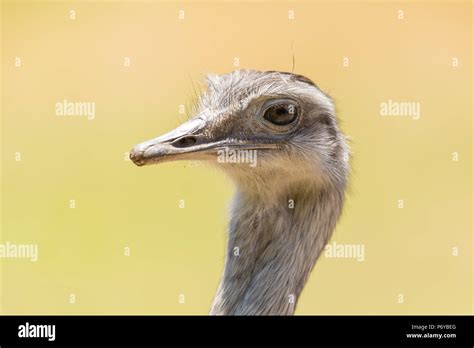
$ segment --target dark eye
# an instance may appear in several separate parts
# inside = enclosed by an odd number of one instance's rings
[[[287,125],[295,121],[298,115],[298,109],[296,105],[290,104],[278,104],[270,106],[268,109],[266,109],[263,117],[270,122],[276,125],[282,126],[283,125]]]

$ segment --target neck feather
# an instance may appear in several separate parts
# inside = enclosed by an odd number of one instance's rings
[[[254,196],[239,190],[234,198],[230,223],[224,273],[211,309],[211,314],[218,315],[289,315],[294,313],[298,298],[321,252],[331,235],[341,211],[344,198],[344,188],[319,188],[306,182],[302,182],[274,195],[270,201],[267,197]]]

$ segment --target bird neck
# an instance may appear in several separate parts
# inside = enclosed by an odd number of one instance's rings
[[[341,211],[344,198],[344,189],[320,188],[307,182],[302,182],[280,192],[274,193],[272,199],[257,196],[239,190],[233,200],[232,214],[229,227],[229,232],[224,273],[211,309],[211,315],[293,315],[300,294],[322,250],[330,237]]]

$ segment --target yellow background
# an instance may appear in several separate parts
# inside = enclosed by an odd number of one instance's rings
[[[2,242],[39,244],[39,259],[36,263],[21,259],[1,259],[1,313],[12,314],[207,314],[223,268],[227,206],[233,191],[230,181],[215,169],[186,162],[139,168],[123,158],[133,145],[169,130],[187,118],[178,112],[180,103],[189,106],[196,86],[206,73],[225,73],[234,69],[234,57],[240,58],[240,68],[291,71],[293,51],[296,72],[307,76],[334,97],[344,132],[352,137],[353,165],[351,188],[345,209],[332,241],[365,245],[365,260],[320,258],[300,300],[296,314],[472,314],[473,289],[472,228],[472,4],[468,2],[423,3],[301,2],[160,3],[146,2],[2,2]],[[421,102],[421,119],[379,116],[380,103],[388,100]],[[96,118],[55,116],[55,103],[63,100],[96,102]],[[185,20],[178,20],[178,10],[185,10]],[[131,67],[124,67],[124,57],[131,57]],[[76,294],[76,304],[69,304],[69,294]],[[397,200],[404,199],[405,208],[397,209]],[[76,20],[69,19],[69,10],[76,10]],[[452,152],[459,152],[459,162],[452,161]],[[76,209],[69,209],[70,199],[76,200]],[[185,199],[185,209],[179,209],[178,200]],[[185,304],[179,304],[178,295],[185,294]],[[288,19],[288,10],[294,10],[295,20]],[[15,67],[15,57],[21,57],[21,67]],[[343,67],[343,57],[349,57],[349,67]],[[22,161],[15,161],[15,152],[21,152]],[[131,256],[124,256],[124,247],[130,247]],[[453,58],[458,57],[459,67],[452,67]],[[399,10],[404,11],[404,20],[397,19]],[[398,304],[399,293],[404,295],[404,303]],[[452,256],[457,246],[460,256]]]

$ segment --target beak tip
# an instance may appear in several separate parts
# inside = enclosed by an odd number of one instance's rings
[[[130,152],[129,157],[132,162],[136,165],[138,166],[142,166],[146,163],[143,162],[142,153],[143,152],[138,152],[134,149],[133,148]]]

